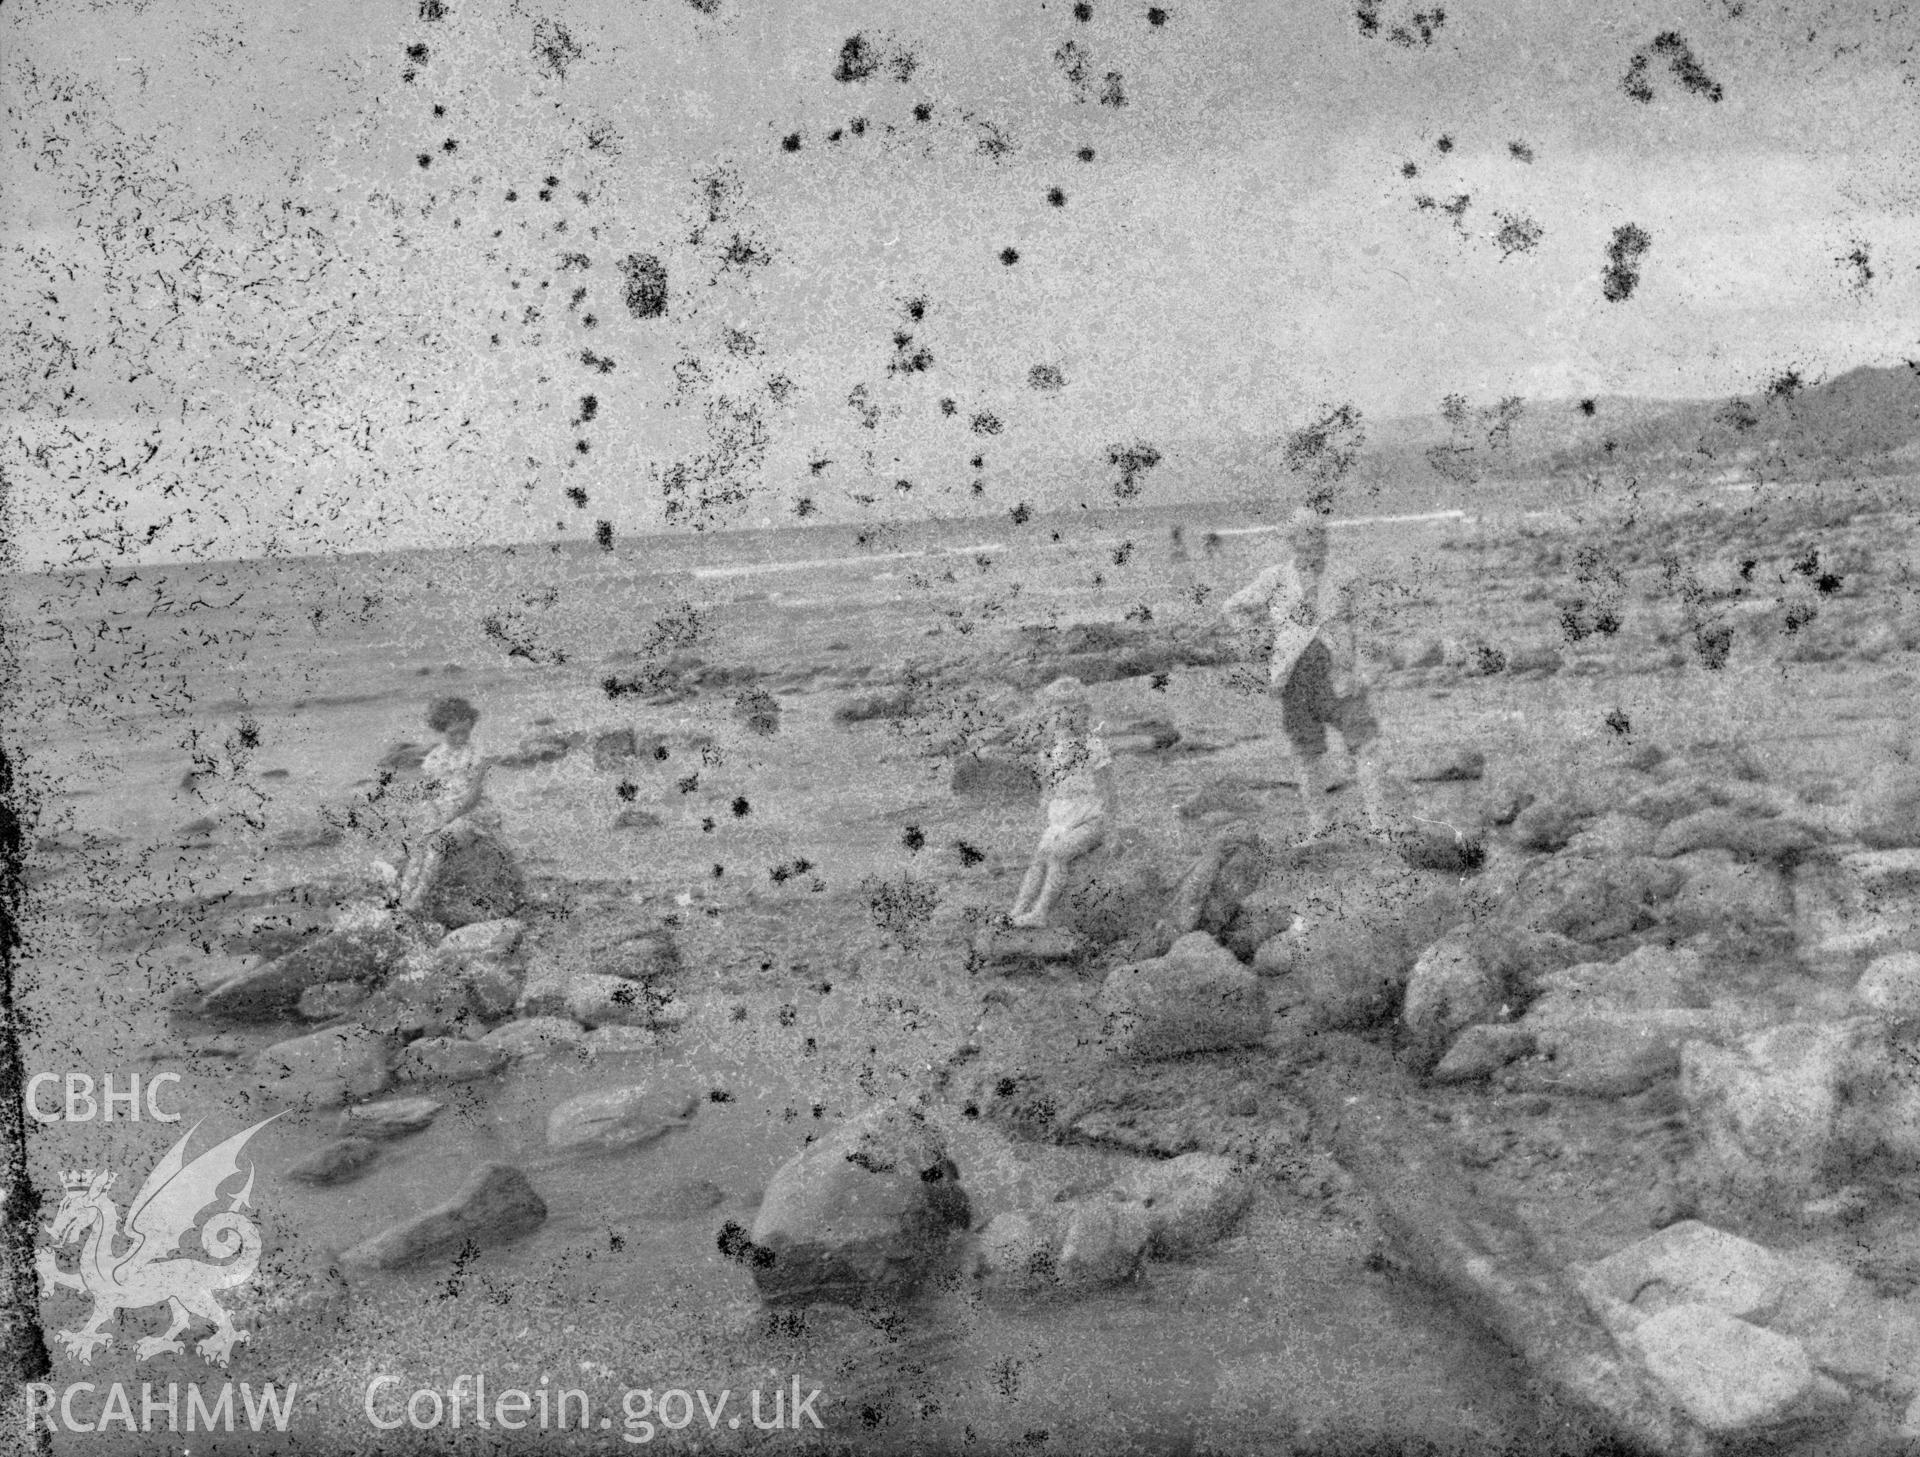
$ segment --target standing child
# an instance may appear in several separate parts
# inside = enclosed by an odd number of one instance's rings
[[[1376,835],[1390,832],[1384,778],[1376,750],[1379,733],[1364,680],[1358,616],[1359,583],[1350,578],[1334,579],[1328,574],[1329,530],[1323,517],[1304,507],[1294,513],[1287,528],[1292,560],[1273,565],[1223,605],[1227,613],[1245,620],[1266,612],[1274,632],[1267,691],[1280,699],[1283,730],[1295,764],[1311,837],[1326,834],[1330,827],[1325,808],[1328,780],[1324,765],[1327,726],[1337,729],[1354,760],[1368,825]]]
[[[464,697],[445,697],[434,700],[428,707],[427,726],[444,737],[423,761],[424,788],[430,803],[431,827],[420,853],[410,857],[400,884],[401,908],[417,912],[426,901],[447,858],[490,832],[482,802],[489,761],[471,745],[471,736],[480,714]]]
[[[1050,718],[1055,738],[1048,760],[1047,823],[1016,901],[1010,924],[1023,928],[1043,927],[1065,891],[1069,865],[1103,844],[1116,807],[1111,754],[1090,726],[1091,710],[1084,685],[1077,679],[1063,676],[1037,694],[1037,702]]]

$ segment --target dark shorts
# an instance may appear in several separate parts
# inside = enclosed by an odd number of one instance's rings
[[[1326,727],[1338,730],[1348,750],[1355,750],[1377,738],[1379,731],[1364,685],[1342,697],[1334,691],[1331,654],[1323,642],[1315,641],[1303,652],[1280,691],[1283,730],[1294,750],[1314,756],[1326,752]]]

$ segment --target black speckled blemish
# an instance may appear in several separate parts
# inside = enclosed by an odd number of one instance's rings
[[[1622,302],[1629,298],[1637,286],[1640,278],[1639,267],[1640,261],[1651,247],[1651,236],[1636,225],[1628,222],[1615,229],[1606,251],[1607,265],[1602,274],[1603,296],[1610,302]]]
[[[596,522],[594,533],[595,543],[604,551],[612,551],[614,544],[614,533],[611,521],[601,520]]]
[[[1041,392],[1050,392],[1060,390],[1066,383],[1064,373],[1058,366],[1049,364],[1034,364],[1028,372],[1028,384],[1031,389]]]
[[[790,153],[799,152],[802,144],[799,132],[789,134],[782,139],[781,145],[783,150]]]
[[[1006,266],[1012,266],[1018,263],[1020,255],[1017,249],[1009,246],[1002,249],[998,256],[1001,263]]]

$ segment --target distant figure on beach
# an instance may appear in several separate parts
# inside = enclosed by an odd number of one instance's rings
[[[1083,682],[1065,676],[1052,682],[1037,695],[1037,704],[1050,717],[1054,738],[1047,765],[1047,823],[1009,919],[1015,928],[1044,927],[1065,890],[1070,865],[1099,847],[1105,840],[1115,808],[1112,755],[1091,726],[1091,708]]]
[[[431,895],[449,858],[483,838],[490,838],[497,827],[489,808],[482,804],[489,762],[470,743],[480,713],[462,697],[441,697],[430,702],[426,723],[444,740],[427,755],[421,767],[432,820],[419,854],[410,854],[399,887],[401,909],[419,913]]]
[[[1327,727],[1336,728],[1353,759],[1369,828],[1380,836],[1390,832],[1383,770],[1375,752],[1380,732],[1369,701],[1359,630],[1358,584],[1351,578],[1328,573],[1329,529],[1323,516],[1303,507],[1291,517],[1286,534],[1292,559],[1273,565],[1225,602],[1222,610],[1245,623],[1266,614],[1273,631],[1267,691],[1280,699],[1283,731],[1292,754],[1311,837],[1323,836],[1331,829],[1325,806],[1330,781],[1324,766]]]

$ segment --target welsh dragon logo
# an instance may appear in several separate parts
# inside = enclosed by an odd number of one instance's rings
[[[136,1359],[185,1351],[179,1337],[197,1318],[214,1323],[214,1331],[195,1346],[208,1363],[227,1366],[233,1345],[248,1338],[218,1301],[214,1292],[246,1283],[255,1274],[262,1246],[257,1224],[237,1211],[249,1205],[253,1184],[253,1169],[225,1208],[200,1225],[200,1247],[220,1263],[183,1256],[179,1244],[204,1211],[217,1201],[221,1185],[240,1172],[241,1149],[271,1118],[241,1132],[189,1161],[185,1149],[200,1125],[194,1125],[154,1167],[127,1210],[124,1233],[131,1241],[124,1250],[115,1248],[122,1235],[117,1209],[106,1193],[115,1178],[111,1170],[64,1172],[64,1195],[46,1231],[55,1247],[77,1242],[82,1245],[75,1273],[61,1271],[54,1248],[43,1247],[36,1256],[36,1269],[48,1289],[70,1288],[92,1297],[95,1307],[83,1328],[55,1333],[64,1349],[84,1363],[114,1338],[104,1327],[116,1311],[167,1303],[173,1319],[165,1333],[137,1341]]]

